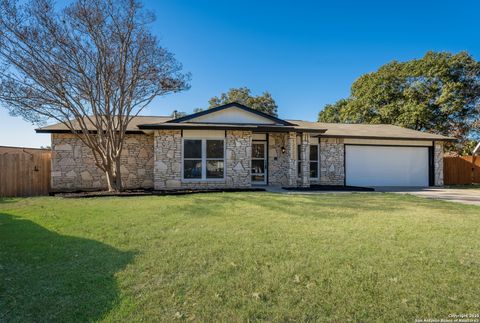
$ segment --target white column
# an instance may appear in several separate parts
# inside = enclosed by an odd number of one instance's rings
[[[296,138],[296,132],[288,132],[286,152],[288,160],[288,168],[287,172],[288,186],[293,187],[297,186],[297,174],[296,159],[297,155]]]

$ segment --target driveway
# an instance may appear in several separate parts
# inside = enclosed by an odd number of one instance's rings
[[[389,192],[403,194],[410,194],[422,197],[442,200],[480,206],[480,189],[471,189],[439,188],[415,188],[393,187],[378,187],[374,189],[378,192]]]
[[[421,197],[448,201],[480,206],[480,189],[470,188],[459,189],[451,188],[434,187],[428,188],[410,187],[375,187],[375,192],[383,192],[403,194],[410,194]],[[291,191],[276,187],[264,187],[268,191],[274,193],[290,194],[294,195],[299,194],[329,194],[333,193],[338,194],[345,194],[352,193],[349,191],[295,191]],[[375,193],[373,192],[364,192],[367,193]]]

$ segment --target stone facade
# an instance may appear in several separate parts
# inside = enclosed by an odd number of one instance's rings
[[[434,147],[434,185],[437,186],[442,186],[444,185],[443,172],[443,160],[444,146],[443,142],[435,142]]]
[[[181,130],[159,130],[154,132],[154,150],[155,154],[154,161],[154,185],[155,189],[176,188],[181,188],[182,186],[181,180],[182,152],[182,139]]]
[[[227,187],[243,188],[251,186],[251,160],[252,132],[250,131],[226,131],[226,180]]]
[[[309,187],[310,185],[310,145],[309,141],[311,136],[307,133],[303,133],[301,137],[301,142],[300,146],[301,152],[300,151],[301,165],[301,173],[299,177],[299,186],[304,187]]]
[[[297,186],[297,163],[296,159],[297,153],[296,136],[296,132],[290,132],[288,133],[270,133],[268,143],[268,155],[269,185],[276,186]]]
[[[217,180],[182,180],[182,130],[158,130],[153,134],[127,134],[121,158],[122,181],[125,188],[168,189],[190,188],[195,189],[222,188],[247,188],[251,186],[251,148],[253,135],[251,131],[225,131],[225,178]],[[277,186],[300,186],[307,187],[311,184],[334,185],[343,185],[345,177],[344,160],[344,140],[340,138],[319,138],[320,164],[319,180],[309,178],[309,134],[304,132],[298,142],[296,132],[273,132],[268,135],[268,185]],[[92,190],[106,188],[105,174],[96,166],[92,153],[77,137],[71,134],[52,134],[52,190],[57,191]],[[434,142],[434,165],[435,185],[439,186],[443,185],[443,142]],[[302,175],[298,176],[297,143],[300,145],[300,154],[302,162]]]
[[[197,189],[220,188],[243,188],[250,187],[251,183],[251,153],[252,131],[226,131],[225,144],[225,179],[203,181],[199,180],[182,180],[182,136],[180,130],[161,130],[155,132],[155,168],[154,172],[155,188],[159,190],[168,189],[188,188]]]
[[[337,138],[320,138],[319,144],[320,154],[320,184],[325,185],[344,185],[345,174],[344,163],[344,146],[343,139]]]
[[[53,191],[93,190],[100,189],[104,189],[107,187],[105,174],[95,165],[95,161],[91,150],[78,138],[72,134],[52,134],[52,162],[51,185]],[[149,189],[153,188],[153,136],[138,134],[127,134],[126,137],[121,157],[121,173],[123,186],[128,189],[141,188]]]

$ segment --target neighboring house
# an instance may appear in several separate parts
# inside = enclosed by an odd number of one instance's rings
[[[129,126],[122,156],[122,177],[125,188],[166,189],[191,188],[245,188],[260,185],[308,187],[312,184],[368,186],[424,186],[443,185],[443,143],[453,138],[411,130],[391,125],[335,124],[280,119],[257,111],[237,103],[233,103],[179,118],[139,116],[133,119]],[[104,174],[95,166],[90,150],[61,123],[37,129],[37,133],[52,133],[52,189],[56,191],[98,189],[106,187]]]

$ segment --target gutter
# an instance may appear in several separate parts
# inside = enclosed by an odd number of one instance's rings
[[[38,133],[49,133],[54,134],[52,133],[63,134],[72,134],[76,133],[78,134],[82,134],[82,131],[80,130],[75,131],[77,132],[72,132],[71,130],[59,129],[46,129],[38,128],[40,129],[35,129],[35,132]],[[129,134],[142,134],[145,132],[138,130],[128,130],[124,133]],[[98,132],[95,130],[89,130],[89,133],[94,134]]]
[[[277,132],[307,132],[325,133],[328,129],[309,129],[297,128],[294,126],[279,126],[257,125],[245,125],[237,124],[239,125],[211,124],[200,124],[178,123],[163,123],[161,124],[148,124],[138,125],[139,130],[140,129],[150,130],[173,129],[183,130],[187,129],[220,130],[249,130],[254,131]]]
[[[455,138],[451,138],[447,137],[441,138],[434,138],[404,137],[399,137],[377,136],[362,136],[356,135],[358,136],[350,135],[323,135],[320,137],[325,138],[339,138],[360,139],[367,139],[384,140],[382,139],[391,140],[398,140],[429,141],[442,141],[455,142],[458,140]]]

